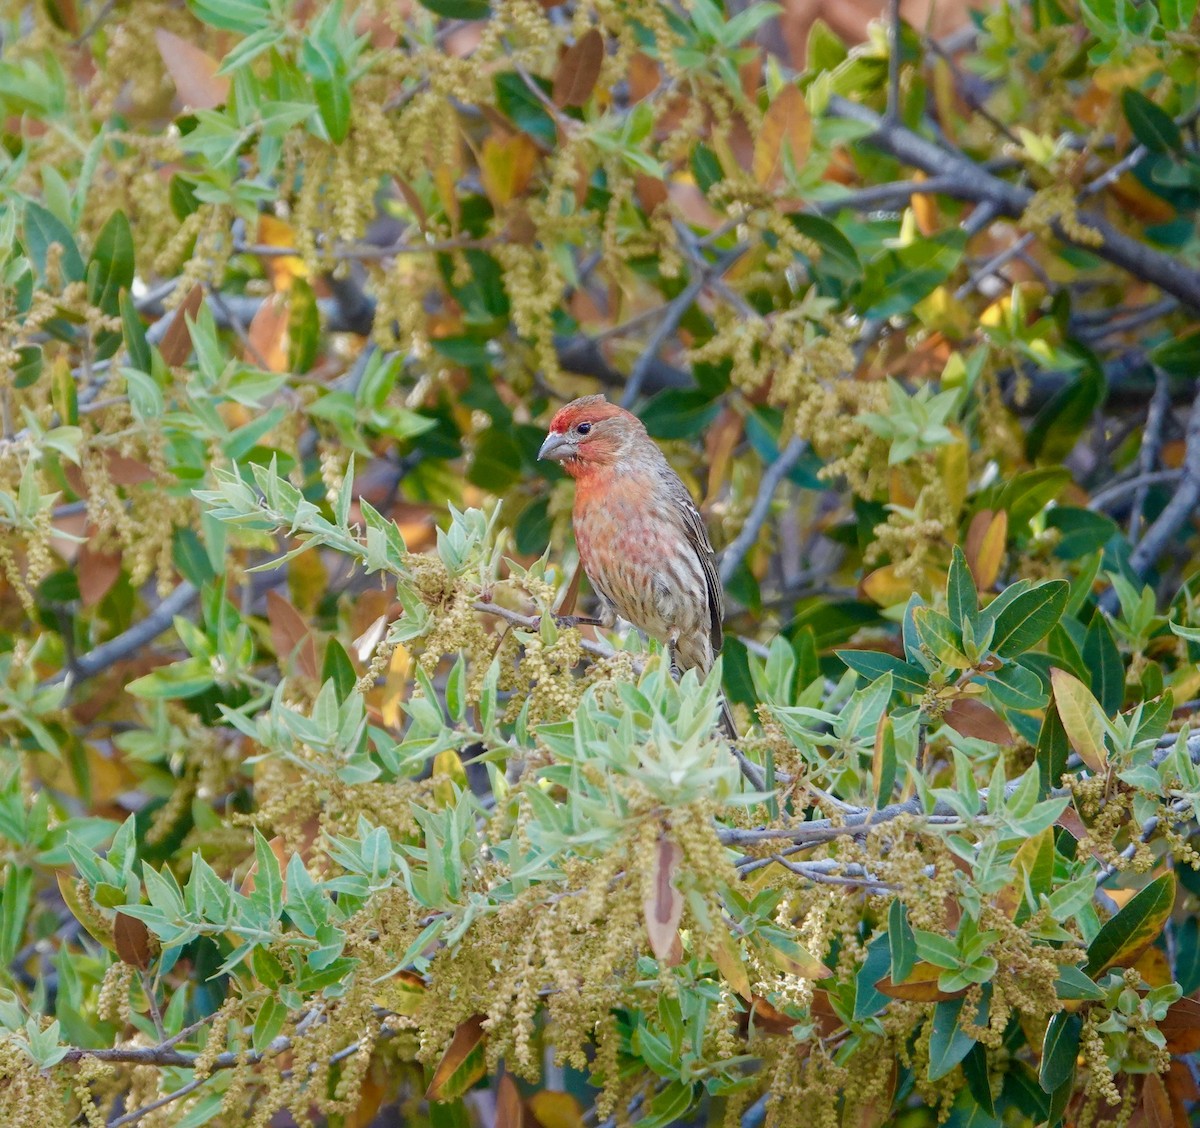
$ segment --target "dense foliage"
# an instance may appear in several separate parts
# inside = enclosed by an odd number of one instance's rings
[[[1187,728],[1200,706],[1200,395],[1200,29],[1195,0],[1045,0],[987,8],[947,42],[891,17],[851,49],[818,21],[801,60],[767,53],[777,7],[698,0],[362,0],[8,0],[0,29],[0,1046],[0,1122],[38,1125],[381,1124],[580,1126],[598,1123],[780,1125],[1185,1123],[1199,1095],[1187,1058],[1200,1047],[1200,738]],[[723,666],[673,682],[660,652],[637,638],[559,624],[589,600],[569,533],[570,482],[535,457],[553,408],[598,389],[636,410],[703,505],[730,600]],[[724,691],[746,735],[732,747],[715,726]]]

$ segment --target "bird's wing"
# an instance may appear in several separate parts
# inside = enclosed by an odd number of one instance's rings
[[[676,497],[683,520],[684,531],[688,541],[695,551],[700,562],[706,582],[710,620],[710,635],[714,654],[720,651],[723,640],[723,590],[717,569],[715,556],[704,521],[689,492],[680,480],[676,477],[671,487]]]

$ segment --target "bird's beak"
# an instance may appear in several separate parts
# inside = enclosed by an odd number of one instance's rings
[[[539,450],[538,459],[561,462],[572,456],[573,448],[567,434],[550,432],[547,436]]]

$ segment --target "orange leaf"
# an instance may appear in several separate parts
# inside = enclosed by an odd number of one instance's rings
[[[628,65],[629,98],[632,104],[640,101],[654,91],[660,85],[662,74],[658,61],[638,50],[632,56]]]
[[[504,1073],[500,1078],[497,1088],[496,1107],[493,1128],[523,1128],[524,1108],[517,1086],[510,1074]]]
[[[594,26],[585,33],[562,55],[555,73],[552,91],[553,102],[561,107],[581,107],[586,104],[599,77],[605,54],[603,35]]]
[[[752,1004],[749,1018],[755,1028],[774,1034],[787,1034],[800,1021],[780,1011],[761,996],[755,995],[752,1000]]]
[[[187,323],[188,317],[195,319],[203,300],[203,288],[197,283],[192,288],[172,316],[172,320],[165,333],[159,346],[159,351],[168,367],[181,366],[192,352],[192,342]]]
[[[983,510],[975,515],[968,530],[964,551],[978,590],[983,591],[989,590],[996,582],[1006,542],[1008,520],[1006,510],[995,513],[990,510]]]
[[[890,976],[886,976],[875,983],[877,990],[887,996],[908,1001],[931,1002],[952,1000],[966,994],[967,988],[949,992],[938,988],[938,980],[943,970],[929,963],[921,961],[915,963],[906,979],[900,984],[893,983]]]
[[[998,714],[988,706],[973,698],[963,697],[954,701],[942,718],[944,722],[964,736],[984,740],[1003,745],[1012,744],[1013,737],[1008,727]]]
[[[678,926],[681,919],[684,905],[683,896],[675,886],[673,880],[682,858],[682,850],[667,838],[663,837],[658,840],[652,888],[643,903],[644,917],[651,948],[658,960],[673,966],[679,960],[673,960],[678,944]]]
[[[486,1072],[484,1045],[483,1016],[475,1015],[458,1026],[452,1039],[436,1068],[426,1093],[426,1099],[436,1101],[452,1101],[466,1093]]]
[[[121,573],[121,553],[101,553],[93,549],[89,543],[81,547],[77,562],[76,569],[82,605],[86,608],[95,607],[112,588]]]
[[[795,168],[799,168],[806,160],[811,147],[812,133],[812,119],[803,95],[796,85],[789,83],[781,89],[766,111],[761,128],[754,143],[753,158],[753,174],[756,182],[763,187],[776,187],[783,179],[783,154],[789,148]]]
[[[515,134],[500,139],[494,134],[486,138],[483,144],[479,160],[480,176],[486,193],[494,206],[502,207],[521,194],[528,185],[537,163],[538,151],[534,142],[525,134]]]
[[[228,76],[218,75],[219,63],[209,54],[188,41],[160,28],[155,30],[155,39],[168,73],[175,85],[182,104],[193,109],[213,109],[227,101],[230,93],[230,80]]]
[[[276,294],[263,301],[255,313],[247,330],[247,361],[260,366],[271,372],[280,373],[288,370],[289,333],[289,306],[286,298],[280,294]]]

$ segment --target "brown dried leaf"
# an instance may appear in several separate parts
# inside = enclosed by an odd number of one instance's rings
[[[1013,739],[1011,732],[1006,724],[996,712],[982,702],[970,697],[961,697],[953,702],[950,707],[943,715],[944,722],[964,736],[984,740],[1003,745],[1011,744]]]
[[[486,1072],[483,1023],[483,1016],[475,1015],[458,1026],[452,1039],[436,1068],[426,1093],[426,1099],[436,1101],[452,1101],[466,1093]]]
[[[230,78],[217,74],[219,62],[202,49],[162,28],[155,30],[155,39],[167,71],[175,85],[181,101],[185,106],[195,109],[213,109],[227,102],[230,92]]]
[[[494,1128],[523,1128],[524,1116],[524,1106],[518,1089],[510,1074],[505,1073],[500,1077],[497,1089]]]
[[[1149,1128],[1173,1128],[1175,1122],[1168,1093],[1158,1073],[1149,1073],[1144,1077],[1140,1109]]]
[[[775,187],[783,180],[783,155],[786,147],[790,150],[794,164],[798,169],[805,162],[810,151],[812,136],[812,121],[804,96],[796,85],[789,83],[781,89],[769,106],[754,144],[753,157],[753,174],[756,182],[763,187]]]
[[[146,463],[120,454],[111,450],[105,453],[106,474],[113,483],[123,486],[132,486],[155,480],[155,474]]]
[[[555,73],[552,91],[552,99],[559,107],[582,107],[589,99],[599,77],[605,54],[604,40],[600,31],[593,26],[563,53]]]
[[[96,606],[112,588],[121,573],[121,553],[104,553],[95,551],[89,543],[81,547],[76,566],[76,570],[82,604],[86,609]]]
[[[1165,1018],[1158,1023],[1158,1028],[1167,1040],[1167,1049],[1174,1054],[1194,1053],[1200,1050],[1200,1002],[1192,997],[1186,997],[1179,1000],[1170,1007]]]
[[[752,999],[752,1004],[748,1017],[748,1021],[755,1029],[774,1034],[786,1034],[798,1024],[799,1020],[791,1017],[777,1009],[764,998],[755,994]]]
[[[201,286],[196,283],[172,316],[173,318],[159,346],[159,351],[168,367],[181,366],[192,352],[192,342],[187,323],[188,318],[195,318],[201,306],[204,294]]]
[[[630,59],[628,73],[629,99],[631,104],[641,101],[658,87],[663,77],[659,62],[642,52],[636,51]]]
[[[319,675],[315,641],[306,621],[289,601],[273,590],[267,592],[267,614],[273,648],[282,669],[289,660],[295,660],[297,670],[304,676],[315,680]]]
[[[678,942],[678,927],[684,907],[683,895],[675,888],[673,880],[682,858],[682,850],[664,836],[658,841],[652,890],[643,903],[644,917],[651,948],[657,959],[672,966],[671,958],[675,955]]]
[[[117,953],[122,962],[145,971],[150,965],[153,954],[152,941],[147,925],[139,919],[117,911],[114,921],[113,937]]]

